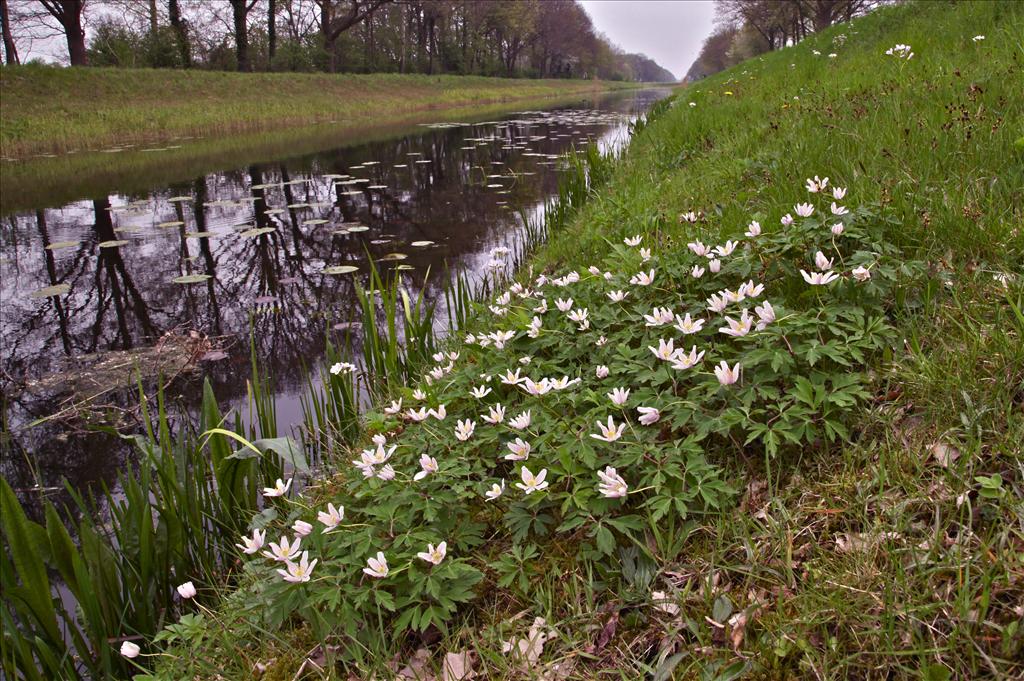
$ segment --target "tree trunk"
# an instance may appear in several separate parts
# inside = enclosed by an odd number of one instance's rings
[[[249,60],[247,30],[247,16],[248,10],[246,6],[246,0],[230,0],[233,12],[233,20],[236,45],[237,70],[241,72],[247,72],[251,71],[251,65]]]
[[[156,0],[149,0],[149,11],[150,31],[152,35],[156,35],[158,28],[158,17]]]
[[[269,70],[273,70],[273,63],[276,52],[277,43],[276,20],[277,7],[276,0],[269,0],[268,5],[268,13],[267,17],[268,27],[268,52]]]
[[[21,63],[20,62],[12,34],[10,30],[10,20],[7,0],[0,0],[0,18],[2,33],[3,43],[6,62],[8,65]]]
[[[88,66],[88,61],[85,39],[85,35],[82,25],[82,14],[84,7],[84,0],[72,0],[63,4],[64,9],[62,24],[65,31],[71,66]]]
[[[190,45],[188,40],[186,23],[181,14],[178,0],[168,0],[168,7],[169,21],[174,31],[179,52],[181,56],[182,64],[183,68],[191,68],[192,64]]]

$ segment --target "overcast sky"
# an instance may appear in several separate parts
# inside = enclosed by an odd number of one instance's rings
[[[642,52],[673,73],[677,79],[683,77],[698,54],[704,39],[709,35],[712,29],[714,7],[712,0],[579,0],[591,18],[596,28],[607,35],[610,40],[628,52]]]

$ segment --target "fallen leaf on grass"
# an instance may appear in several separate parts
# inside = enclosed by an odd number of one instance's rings
[[[502,643],[502,652],[509,653],[519,658],[524,668],[529,669],[536,665],[542,653],[545,642],[551,638],[551,634],[546,629],[546,620],[541,617],[536,617],[525,639],[510,639]]]
[[[455,653],[448,652],[445,656],[443,667],[443,681],[463,681],[474,678],[478,675],[472,668],[475,661],[474,653],[470,651],[464,651]]]
[[[956,448],[950,445],[943,443],[935,443],[930,446],[928,451],[939,465],[944,468],[948,468],[960,455],[960,451]]]
[[[835,540],[837,551],[841,553],[847,553],[867,551],[875,547],[884,541],[892,539],[896,539],[900,537],[899,533],[891,532],[885,532],[883,533],[848,533],[837,535]]]
[[[659,610],[674,617],[679,614],[680,610],[679,606],[663,591],[655,591],[651,593],[654,604],[654,607]]]

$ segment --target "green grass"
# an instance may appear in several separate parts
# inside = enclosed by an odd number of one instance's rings
[[[541,658],[543,665],[565,664],[570,679],[929,679],[1021,678],[1024,571],[1024,270],[1021,58],[1024,12],[1016,3],[927,3],[889,7],[680,91],[672,106],[639,131],[623,159],[590,164],[595,190],[581,203],[578,174],[545,248],[525,265],[557,274],[595,264],[637,268],[621,238],[638,233],[655,251],[661,277],[688,257],[684,244],[696,237],[715,243],[740,236],[752,218],[760,221],[770,239],[786,238],[778,217],[809,197],[803,180],[819,174],[848,189],[847,205],[858,212],[850,227],[884,234],[884,266],[902,271],[879,304],[893,330],[884,347],[850,369],[869,392],[843,415],[848,432],[836,441],[811,436],[768,457],[760,442],[731,445],[709,437],[704,443],[708,462],[739,494],[722,510],[691,505],[688,517],[664,516],[641,534],[642,549],[624,542],[609,553],[583,535],[596,524],[592,515],[578,531],[515,541],[496,507],[469,500],[443,507],[452,492],[431,486],[441,508],[414,541],[435,537],[435,526],[470,535],[469,523],[486,527],[485,543],[453,542],[451,563],[479,568],[485,578],[442,630],[391,635],[394,616],[379,606],[375,620],[357,618],[412,576],[364,585],[358,571],[371,545],[409,537],[395,523],[358,544],[361,531],[392,498],[372,496],[351,473],[352,452],[338,448],[339,474],[318,484],[289,509],[296,518],[330,500],[345,499],[354,524],[332,540],[346,549],[337,557],[324,542],[316,580],[297,589],[282,588],[260,561],[248,562],[239,587],[201,624],[174,629],[157,678],[203,677],[246,678],[256,662],[274,660],[261,679],[290,679],[318,648],[343,658],[350,668],[327,678],[382,678],[393,658],[402,666],[422,646],[436,668],[447,651],[473,650],[482,679],[529,677],[501,647],[502,640],[523,635],[534,617],[543,617],[556,629]],[[550,490],[531,508],[562,517],[590,482],[589,471],[570,468],[594,453],[583,434],[559,464],[541,447],[530,460],[559,466]],[[772,277],[769,256],[763,274],[794,317],[831,311],[795,277]],[[570,342],[539,347],[532,367],[568,357],[556,375],[590,375],[598,350]],[[589,397],[568,397],[547,420],[542,445],[559,444],[558,418],[576,430]],[[450,426],[428,446],[395,455],[396,469],[410,472],[420,451],[444,454]],[[449,466],[491,466],[496,447],[486,452],[442,459]],[[478,402],[451,401],[446,426],[481,411]],[[692,304],[690,281],[661,293],[661,304]],[[917,56],[907,63],[882,54],[895,43],[910,43]],[[494,329],[495,319],[477,307],[467,330]],[[365,628],[352,632],[331,619],[345,607]],[[708,392],[706,415],[722,418],[721,392]],[[474,380],[481,368],[458,366],[449,382]],[[664,591],[678,612],[655,609],[651,592]],[[390,422],[371,412],[366,425],[370,433]],[[632,484],[644,471],[636,464],[621,469]],[[670,439],[650,445],[652,459],[674,444]],[[677,219],[688,210],[703,213],[695,225]],[[532,545],[541,551],[525,560],[518,551]],[[404,440],[421,437],[410,423]],[[598,505],[598,524],[612,514]],[[478,356],[467,345],[462,362]],[[391,496],[409,495],[403,484]]]
[[[58,154],[136,145],[157,145],[185,137],[204,137],[257,132],[327,122],[356,126],[406,119],[415,114],[554,96],[590,93],[637,85],[573,80],[533,80],[472,77],[383,74],[355,75],[276,73],[245,74],[205,71],[93,68],[58,68],[29,65],[0,68],[0,121],[0,145],[5,158],[24,158],[42,154]]]

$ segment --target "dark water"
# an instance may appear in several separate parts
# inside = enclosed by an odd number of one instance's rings
[[[323,360],[326,334],[352,317],[355,277],[366,277],[368,256],[404,270],[417,287],[430,267],[435,283],[446,264],[450,271],[483,271],[495,246],[512,244],[522,236],[521,214],[533,212],[558,188],[558,156],[593,139],[604,145],[624,142],[630,119],[670,92],[648,90],[605,96],[572,107],[512,114],[499,121],[422,126],[389,140],[324,149],[316,153],[227,169],[130,194],[113,191],[61,205],[3,215],[0,231],[0,329],[6,441],[0,471],[16,488],[55,487],[64,476],[78,489],[101,481],[112,484],[127,450],[115,434],[98,432],[78,416],[29,427],[31,422],[62,412],[89,397],[93,424],[132,428],[130,377],[136,369],[170,378],[171,397],[194,405],[202,377],[209,377],[221,402],[239,404],[247,392],[251,329],[257,356],[273,375],[282,434],[302,417],[298,397]],[[329,267],[358,266],[357,273],[331,274]],[[436,282],[426,294],[438,294]]]

